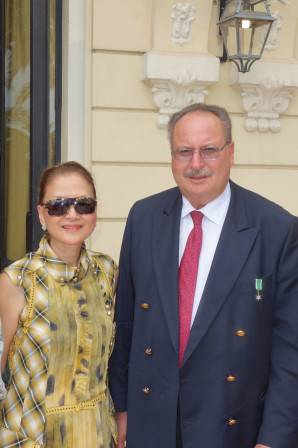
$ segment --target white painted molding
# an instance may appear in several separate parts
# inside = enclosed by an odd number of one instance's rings
[[[64,32],[63,43],[63,49],[64,53],[63,62],[63,87],[62,130],[62,161],[73,160],[85,164],[85,123],[86,119],[85,104],[85,88],[86,78],[85,74],[86,64],[86,10],[90,1],[84,2],[80,0],[68,0],[63,3],[63,28]]]
[[[295,91],[298,87],[298,63],[287,63],[259,61],[256,65],[253,66],[250,72],[244,74],[238,72],[236,68],[232,67],[231,70],[232,85],[241,91],[242,103],[243,108],[246,112],[246,116],[244,124],[245,129],[250,132],[254,131],[265,132],[270,131],[275,133],[280,132],[281,128],[280,116],[286,112]]]
[[[181,45],[190,41],[191,28],[191,24],[195,19],[196,8],[189,3],[185,3],[179,2],[174,4],[172,10],[171,17],[173,22],[172,29],[172,41],[177,44]]]
[[[214,56],[207,54],[198,55],[190,54],[165,54],[149,52],[145,56],[145,67],[144,80],[151,88],[155,105],[156,105],[159,111],[157,121],[158,127],[163,128],[167,125],[170,115],[186,106],[196,102],[204,102],[207,94],[209,86],[219,81],[219,59]]]

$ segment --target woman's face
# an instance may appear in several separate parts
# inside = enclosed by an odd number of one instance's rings
[[[40,223],[45,226],[48,232],[51,245],[53,249],[58,248],[67,250],[67,246],[81,246],[84,240],[90,236],[94,229],[96,224],[96,212],[89,214],[78,214],[72,204],[64,216],[50,216],[47,209],[41,205],[37,205]],[[83,197],[94,198],[92,186],[79,174],[75,173],[59,175],[52,178],[46,187],[43,203],[60,198],[76,198]]]

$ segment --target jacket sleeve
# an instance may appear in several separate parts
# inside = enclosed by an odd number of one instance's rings
[[[274,323],[272,337],[271,372],[268,389],[266,396],[263,418],[257,442],[273,448],[298,448],[298,442],[298,219],[292,225],[281,255],[278,266],[276,290]]]
[[[127,394],[128,372],[128,367],[132,334],[132,330],[134,315],[134,306],[135,298],[134,287],[132,277],[131,255],[132,249],[132,231],[133,211],[131,211],[128,218],[124,234],[120,256],[118,285],[116,291],[116,304],[115,313],[116,333],[114,349],[110,359],[109,374],[110,391],[114,404],[116,412],[126,411],[127,407]]]

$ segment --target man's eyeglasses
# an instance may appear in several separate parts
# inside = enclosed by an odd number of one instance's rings
[[[71,206],[74,206],[75,211],[79,214],[90,214],[94,213],[96,208],[97,202],[95,199],[88,197],[80,197],[76,198],[59,198],[52,200],[48,201],[45,203],[39,204],[47,209],[49,216],[62,216],[68,213]]]
[[[180,161],[190,161],[193,157],[194,153],[199,152],[200,156],[205,160],[216,160],[219,156],[221,152],[226,146],[231,144],[226,142],[222,147],[218,147],[208,146],[197,149],[195,149],[184,147],[177,148],[171,151],[174,159]]]

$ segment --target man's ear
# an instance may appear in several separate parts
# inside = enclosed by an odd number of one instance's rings
[[[230,146],[229,144],[230,158],[230,164],[231,166],[234,165],[234,142],[231,142]]]

